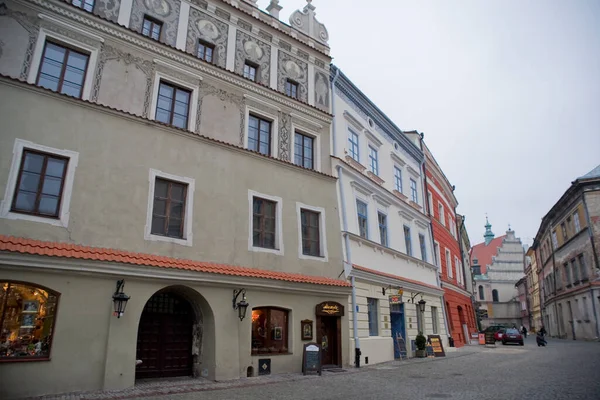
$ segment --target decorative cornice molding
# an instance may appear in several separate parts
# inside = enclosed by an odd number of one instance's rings
[[[391,150],[390,155],[392,159],[402,167],[406,165],[406,162],[400,157],[396,154],[394,150]]]
[[[343,115],[346,120],[354,126],[354,128],[360,131],[364,131],[365,129],[361,122],[357,119],[350,113],[346,110],[344,110]]]
[[[381,147],[383,144],[383,142],[378,138],[368,129],[364,129],[363,131],[366,136],[370,142],[371,142],[378,147]]]
[[[374,193],[371,189],[357,181],[351,181],[350,184],[352,188],[366,196],[370,196]]]

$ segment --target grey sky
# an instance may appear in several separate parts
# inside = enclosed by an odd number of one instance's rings
[[[421,0],[417,1],[397,0],[364,1],[352,0],[313,0],[318,19],[327,25],[334,62],[403,130],[416,129],[425,133],[425,140],[456,190],[460,212],[465,214],[472,244],[482,242],[486,211],[496,236],[503,235],[509,223],[524,242],[531,243],[542,217],[576,178],[586,173],[600,163],[600,0]],[[281,0],[281,18],[287,22],[290,13],[306,4],[306,0]],[[269,4],[269,0],[258,0],[262,10]]]

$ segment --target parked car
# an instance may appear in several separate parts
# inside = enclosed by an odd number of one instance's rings
[[[507,328],[502,327],[502,328],[496,331],[494,335],[495,341],[501,341],[505,333],[506,329]]]
[[[481,333],[485,334],[490,332],[494,334],[494,337],[496,341],[500,341],[501,339],[501,334],[499,337],[498,332],[505,329],[505,327],[501,325],[491,325],[481,332]]]
[[[517,343],[522,346],[524,345],[523,337],[519,330],[514,328],[509,328],[504,331],[504,332],[501,338],[502,344],[505,345],[508,343]]]

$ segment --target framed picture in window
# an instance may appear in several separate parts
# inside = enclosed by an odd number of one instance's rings
[[[276,340],[283,340],[282,327],[274,327],[273,330],[273,339]]]
[[[25,313],[38,313],[39,311],[39,301],[33,300],[29,301],[24,301],[23,303],[23,307],[22,312]]]
[[[22,315],[21,324],[21,328],[34,328],[35,326],[35,320],[36,316],[33,312],[28,314],[24,313]]]
[[[313,321],[311,320],[302,320],[301,323],[301,336],[302,340],[312,340],[313,338]]]

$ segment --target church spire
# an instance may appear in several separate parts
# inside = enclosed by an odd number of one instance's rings
[[[495,236],[493,232],[491,230],[491,226],[492,226],[489,222],[487,215],[486,216],[486,222],[485,226],[486,230],[484,235],[483,235],[485,239],[485,244],[487,245],[493,240]]]

